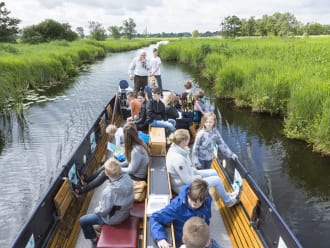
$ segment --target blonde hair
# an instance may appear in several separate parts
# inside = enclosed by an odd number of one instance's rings
[[[202,90],[200,90],[196,92],[195,95],[195,99],[198,99],[204,96],[204,91]]]
[[[214,123],[213,128],[217,127],[216,126],[217,121],[216,116],[213,112],[208,112],[204,114],[201,119],[200,128],[201,129],[205,128],[204,126],[206,121],[208,118],[212,118],[214,119]]]
[[[192,82],[189,80],[188,80],[184,82],[184,88],[187,89],[191,89],[192,87]]]
[[[165,95],[164,100],[165,105],[174,105],[176,98],[176,94],[172,92],[169,92],[169,93]]]
[[[186,247],[187,248],[205,248],[208,244],[209,239],[210,241],[210,229],[206,222],[201,218],[196,216],[189,218],[185,223],[183,227],[183,242],[185,243]]]
[[[117,127],[115,125],[111,124],[109,124],[106,128],[106,133],[108,136],[108,138],[110,142],[113,141],[113,140],[115,136],[116,130],[117,132]]]
[[[184,129],[179,129],[172,133],[170,134],[169,138],[168,138],[171,143],[175,143],[177,145],[181,144],[184,141],[186,141],[190,139],[190,135],[188,130]]]
[[[112,157],[106,161],[104,165],[106,173],[107,176],[112,179],[116,179],[121,173],[122,172],[120,164],[115,158]]]
[[[150,75],[148,79],[150,83],[153,79],[154,84],[155,82],[156,84],[156,77],[153,75],[151,75],[151,77]]]

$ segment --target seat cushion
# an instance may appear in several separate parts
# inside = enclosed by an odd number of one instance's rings
[[[136,217],[140,219],[143,219],[144,218],[145,210],[145,202],[134,202],[133,208],[132,209],[130,213],[130,215]]]
[[[139,222],[138,217],[130,216],[124,221],[120,224],[116,225],[103,225],[99,239],[97,244],[97,248],[136,248],[138,245]]]

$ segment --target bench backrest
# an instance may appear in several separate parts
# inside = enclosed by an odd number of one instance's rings
[[[240,196],[240,200],[244,208],[247,215],[251,221],[255,221],[257,217],[257,213],[259,204],[259,200],[257,196],[252,189],[245,178],[243,178],[242,183],[242,187]]]
[[[68,178],[65,178],[61,187],[54,198],[54,202],[56,209],[57,213],[57,217],[62,218],[63,218],[73,199],[73,196],[70,190],[70,187]]]

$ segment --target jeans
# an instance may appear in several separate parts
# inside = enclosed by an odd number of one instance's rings
[[[210,246],[209,244],[208,248],[222,248],[214,239],[210,239]]]
[[[212,160],[199,160],[200,164],[201,164],[201,168],[198,169],[210,169],[212,162]]]
[[[104,222],[100,216],[94,213],[92,214],[87,214],[81,217],[80,220],[80,224],[83,232],[86,239],[92,239],[96,238],[96,234],[94,230],[93,225],[100,225],[104,224]]]
[[[173,119],[168,119],[168,121],[157,120],[153,120],[150,124],[150,126],[157,127],[162,127],[166,129],[167,133],[171,133],[175,131],[176,121]]]
[[[81,189],[80,193],[83,194],[88,192],[96,188],[104,183],[108,178],[105,174],[105,170],[104,166],[103,166],[98,169],[98,170],[85,180],[88,184]]]
[[[214,169],[206,169],[204,170],[198,170],[198,174],[202,176],[203,180],[205,180],[208,184],[209,188],[214,187],[215,187],[216,190],[218,194],[226,205],[230,203],[231,201],[231,200],[228,194],[225,189],[223,184],[217,173]]]
[[[161,94],[164,94],[162,93],[163,89],[162,84],[161,75],[155,75],[157,82],[158,86],[161,90]]]

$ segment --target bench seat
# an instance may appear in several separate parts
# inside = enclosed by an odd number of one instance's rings
[[[234,248],[260,248],[264,247],[262,242],[252,224],[256,220],[257,216],[257,210],[259,202],[258,198],[250,187],[248,183],[244,177],[243,180],[243,185],[241,190],[240,197],[241,202],[235,206],[228,208],[221,199],[216,193],[216,190],[212,189],[216,197],[216,201],[218,206],[226,228],[231,241]],[[213,159],[212,166],[218,173],[220,177],[224,184],[226,191],[229,192],[231,191],[231,185],[227,180],[216,159]]]
[[[129,216],[125,221],[120,224],[116,225],[102,225],[101,235],[100,236],[97,244],[97,248],[134,248],[138,247],[139,222],[139,218],[133,216]]]
[[[131,209],[130,215],[139,218],[137,219],[142,219],[144,218],[145,210],[145,203],[144,201],[142,202],[134,202],[132,210]]]

